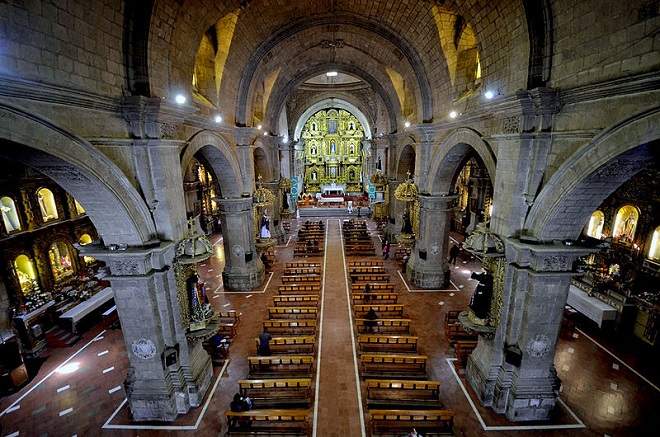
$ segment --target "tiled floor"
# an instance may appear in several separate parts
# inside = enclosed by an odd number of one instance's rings
[[[656,435],[651,431],[660,429],[660,377],[656,369],[658,353],[633,338],[622,339],[601,331],[588,321],[579,321],[576,331],[562,330],[555,361],[557,370],[563,382],[561,396],[568,409],[561,407],[555,420],[549,424],[511,423],[474,401],[472,406],[465,394],[472,392],[462,377],[462,369],[454,367],[442,325],[446,311],[465,308],[476,283],[469,278],[471,271],[480,269],[478,263],[464,263],[461,259],[452,269],[452,289],[445,291],[410,290],[398,273],[396,261],[389,259],[386,265],[420,342],[420,350],[429,357],[429,378],[442,381],[441,400],[446,408],[456,412],[454,432],[459,436],[599,436]],[[224,264],[221,236],[212,238],[216,254],[200,268],[200,276],[206,281],[211,303],[217,309],[242,311],[240,330],[230,349],[231,358],[223,374],[221,368],[214,368],[218,380],[207,397],[208,403],[176,421],[168,424],[131,424],[124,400],[123,382],[128,364],[121,330],[104,330],[100,324],[89,332],[72,348],[47,350],[35,379],[17,393],[0,399],[1,436],[86,436],[91,435],[130,436],[183,435],[222,436],[226,430],[223,414],[237,388],[236,382],[247,374],[246,356],[254,354],[254,342],[281,277],[284,262],[291,260],[294,237],[288,245],[276,247],[278,259],[273,273],[262,288],[246,292],[224,292],[221,274]],[[363,388],[357,383],[344,268],[345,261],[357,257],[345,257],[339,239],[339,219],[328,220],[326,258],[316,258],[324,263],[325,286],[322,297],[319,365],[314,406],[315,436],[366,435],[362,428],[369,420],[357,393]],[[56,373],[55,369],[64,363],[77,363],[77,370],[67,374]],[[573,425],[581,421],[586,427],[573,429],[542,429],[549,425]],[[293,220],[290,235],[295,235],[297,223]],[[536,425],[537,429],[518,429]]]

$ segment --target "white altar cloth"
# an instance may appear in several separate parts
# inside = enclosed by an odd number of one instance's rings
[[[82,302],[70,310],[60,316],[60,319],[63,319],[70,323],[72,333],[76,333],[76,326],[84,317],[100,307],[114,297],[113,291],[111,287],[106,287],[87,300]]]
[[[579,312],[597,323],[599,327],[602,327],[602,323],[605,321],[615,320],[617,315],[617,309],[604,302],[594,297],[591,297],[585,292],[573,285],[570,285],[567,304]]]

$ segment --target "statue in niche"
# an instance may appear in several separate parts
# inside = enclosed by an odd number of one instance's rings
[[[317,180],[317,173],[316,171],[312,171],[311,174],[312,180],[315,181]]]
[[[311,156],[312,155],[316,155],[317,153],[317,151],[316,146],[312,145],[310,149]]]
[[[487,319],[488,315],[489,315],[493,290],[493,277],[486,268],[484,273],[479,273],[473,272],[470,277],[479,281],[479,282],[472,296],[468,307],[473,311],[474,315],[480,319]]]
[[[209,303],[204,282],[201,281],[197,273],[193,273],[189,278],[187,282],[190,307],[190,317],[193,322],[202,322],[207,318],[205,313],[208,311]]]
[[[265,210],[261,220],[261,227],[260,236],[262,239],[266,239],[271,237],[271,234],[269,229],[269,225],[270,221],[267,215],[268,214]]]
[[[355,147],[352,143],[350,146],[350,154],[354,154],[355,152]]]
[[[334,141],[332,141],[330,145],[330,153],[335,154],[336,154],[336,145]]]
[[[352,120],[349,124],[349,130],[355,130],[355,126],[353,121]]]

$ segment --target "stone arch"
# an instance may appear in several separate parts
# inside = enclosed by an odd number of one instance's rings
[[[223,197],[228,198],[238,198],[245,191],[242,183],[240,166],[236,157],[230,148],[229,144],[219,135],[213,132],[204,130],[197,133],[190,139],[181,159],[182,172],[185,172],[185,170],[195,154],[200,153],[209,165],[216,177]]]
[[[613,192],[622,184],[643,169],[659,162],[660,134],[657,127],[660,123],[660,109],[656,108],[630,118],[604,131],[582,147],[567,160],[551,177],[534,202],[526,219],[523,232],[544,241],[572,239],[576,239],[579,235],[592,212]]]
[[[296,34],[310,27],[318,26],[320,22],[331,22],[337,25],[354,26],[360,28],[367,29],[376,35],[395,45],[407,60],[414,72],[416,81],[415,86],[420,100],[420,120],[429,121],[433,116],[433,93],[420,56],[411,44],[381,24],[368,20],[358,15],[347,13],[340,14],[329,14],[322,16],[307,17],[290,23],[259,46],[245,68],[239,88],[236,111],[236,118],[238,125],[245,125],[248,118],[247,112],[250,89],[254,75],[263,59],[271,50],[276,45]]]
[[[126,244],[130,246],[140,246],[155,239],[157,232],[149,210],[141,196],[117,166],[89,143],[49,121],[34,115],[21,108],[7,104],[0,104],[0,142],[5,143],[2,149],[2,156],[8,159],[21,162],[36,169],[53,180],[74,197],[83,206],[105,244]]]
[[[396,149],[401,151],[397,154],[396,161],[397,165],[395,170],[396,180],[404,180],[409,178],[407,173],[410,172],[410,177],[414,179],[416,168],[416,163],[417,151],[413,140],[412,143],[405,143]]]
[[[446,194],[450,192],[453,178],[458,168],[465,160],[473,149],[485,165],[491,179],[491,184],[495,180],[496,172],[496,158],[490,145],[484,141],[477,131],[466,128],[460,128],[449,134],[442,143],[438,146],[437,151],[429,167],[429,175],[427,185],[423,191],[433,194]]]

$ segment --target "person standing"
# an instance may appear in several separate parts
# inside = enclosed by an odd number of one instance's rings
[[[449,254],[449,263],[454,265],[456,264],[456,260],[459,253],[459,248],[455,243],[451,248]]]
[[[259,355],[264,356],[271,356],[271,351],[269,343],[272,338],[271,334],[269,332],[267,327],[264,327],[263,332],[259,334]]]
[[[389,254],[390,244],[386,239],[386,241],[383,247],[383,251],[384,259],[388,259],[389,258]]]

